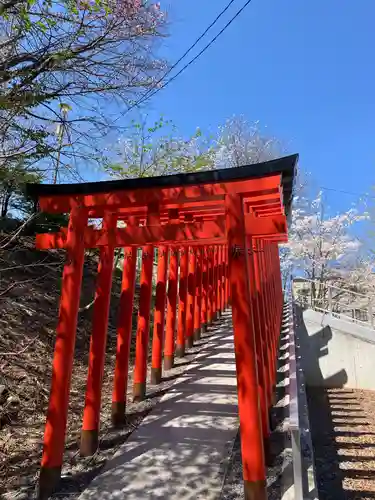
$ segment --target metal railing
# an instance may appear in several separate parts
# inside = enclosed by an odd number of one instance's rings
[[[289,294],[289,378],[289,429],[291,438],[293,462],[294,490],[295,496],[295,500],[303,500],[304,496],[303,487],[303,469],[301,447],[301,436],[300,413],[299,405],[298,376],[296,351],[293,300],[291,291]]]
[[[311,280],[306,278],[293,280],[293,293],[295,301],[304,308],[311,308],[317,311],[327,313],[333,317],[356,323],[373,328],[375,327],[375,298],[337,286],[315,280]]]
[[[301,368],[298,334],[297,330],[298,322],[296,315],[295,303],[295,299],[293,291],[293,281],[291,280],[285,290],[286,300],[288,304],[289,356],[289,427],[292,451],[294,490],[294,500],[299,500],[316,499],[316,479],[315,475],[313,451],[308,414],[308,409],[306,395],[306,389],[302,367]]]

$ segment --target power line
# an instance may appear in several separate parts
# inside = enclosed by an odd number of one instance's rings
[[[184,67],[162,85],[153,91],[151,89],[127,110],[126,113],[129,112],[140,104],[152,97],[171,83],[189,67],[212,45],[216,42],[216,41],[226,30],[239,16],[251,2],[253,0],[247,0],[243,6],[234,15],[211,41],[207,43],[199,53],[187,63],[186,63]],[[235,0],[232,0],[218,16],[215,20],[186,52],[172,67],[165,75],[169,74],[177,65],[197,44],[205,35],[217,21],[226,11]],[[164,76],[155,84],[158,85],[166,77]]]
[[[365,197],[375,199],[375,196],[370,195],[367,193],[360,193],[349,191],[332,188],[320,186],[319,188],[323,190],[337,192],[342,194],[346,194],[361,197]]]
[[[226,12],[230,7],[236,0],[231,0],[226,6],[216,17],[211,23],[196,40],[168,70],[154,85],[155,86],[159,85],[180,63],[197,45],[220,19]],[[145,99],[149,94],[153,92],[154,88],[150,88],[152,89],[147,90],[145,94],[140,98],[138,102],[133,105],[134,106],[138,105],[141,101]],[[128,111],[130,111],[131,107]]]

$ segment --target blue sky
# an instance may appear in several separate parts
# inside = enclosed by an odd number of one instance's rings
[[[300,166],[312,173],[317,185],[358,192],[368,192],[375,183],[375,59],[374,0],[313,0],[253,0],[246,10],[214,45],[191,67],[166,89],[158,93],[147,106],[151,118],[163,114],[174,122],[183,134],[193,133],[196,127],[213,130],[228,117],[242,113],[250,121],[260,120],[261,127],[284,142],[290,152],[300,152]],[[159,51],[171,62],[176,61],[226,4],[228,0],[174,0],[160,5],[169,10],[169,37]],[[356,197],[327,191],[328,201],[334,210],[340,210],[350,206]],[[226,19],[243,4],[245,0],[237,0]]]

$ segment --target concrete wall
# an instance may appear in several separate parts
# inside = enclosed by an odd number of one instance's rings
[[[297,340],[300,346],[301,361],[307,386],[344,387],[375,390],[375,331],[355,324],[329,317],[330,316],[311,310],[303,311],[297,306],[297,315],[296,328]]]

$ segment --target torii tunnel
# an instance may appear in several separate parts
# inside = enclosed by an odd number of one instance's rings
[[[133,392],[135,400],[143,400],[146,394],[149,333],[152,333],[151,384],[160,384],[164,372],[172,368],[175,356],[180,356],[200,338],[201,333],[230,306],[232,313],[245,499],[263,499],[267,498],[266,483],[265,451],[270,433],[269,411],[273,403],[278,343],[281,323],[283,300],[278,244],[287,241],[287,220],[290,213],[297,154],[263,163],[231,169],[149,178],[65,185],[28,185],[28,192],[39,201],[40,210],[49,213],[70,213],[68,226],[59,232],[36,235],[36,246],[40,249],[64,248],[67,256],[63,271],[60,307],[58,318],[49,404],[46,421],[39,487],[39,498],[47,498],[60,479],[63,458],[70,388],[85,250],[91,248],[100,248],[81,439],[81,454],[88,456],[94,454],[98,446],[102,378],[105,358],[107,328],[115,248],[124,248],[122,288],[117,329],[117,346],[112,401],[112,421],[119,427],[125,420],[135,280],[137,248],[142,247],[141,283],[137,324]],[[154,251],[157,247],[157,282],[153,329],[150,323]],[[88,225],[90,218],[102,218],[102,229]]]

